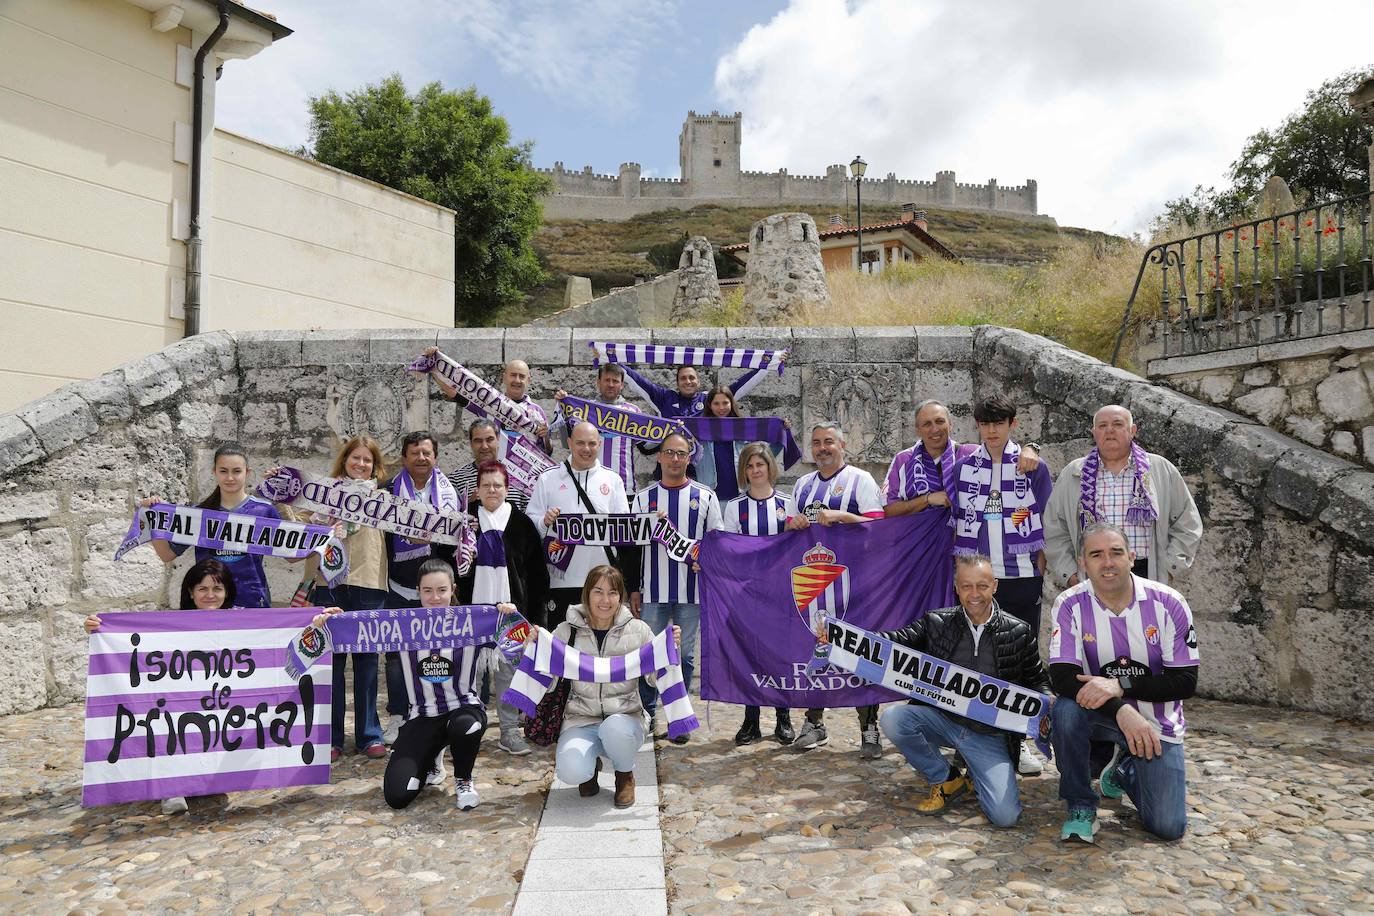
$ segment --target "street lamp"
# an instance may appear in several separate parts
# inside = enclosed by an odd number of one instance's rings
[[[856,220],[858,232],[858,270],[863,273],[862,213],[861,202],[861,188],[862,180],[867,168],[867,164],[860,156],[856,156],[850,164],[851,173],[856,182]]]

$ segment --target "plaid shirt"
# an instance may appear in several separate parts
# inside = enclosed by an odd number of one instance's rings
[[[1154,528],[1149,524],[1135,524],[1126,522],[1126,513],[1129,507],[1134,485],[1135,465],[1134,460],[1129,460],[1120,474],[1114,474],[1105,466],[1105,462],[1100,465],[1097,484],[1097,500],[1106,521],[1118,526],[1127,534],[1129,546],[1139,560],[1149,557]]]

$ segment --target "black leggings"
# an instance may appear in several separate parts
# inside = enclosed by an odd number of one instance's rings
[[[455,778],[470,779],[487,721],[485,710],[479,706],[466,705],[440,716],[414,718],[403,723],[393,746],[384,777],[384,797],[388,805],[395,809],[405,808],[416,798],[424,786],[426,777],[447,745],[453,757]]]

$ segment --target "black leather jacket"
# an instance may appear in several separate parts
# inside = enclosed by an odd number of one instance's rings
[[[995,652],[997,677],[1027,688],[1044,692],[1050,692],[1049,678],[1040,657],[1037,634],[1032,633],[1028,624],[995,607],[980,641],[985,644],[990,640]],[[967,618],[961,606],[955,606],[929,612],[910,626],[880,634],[885,638],[941,659],[949,660],[953,655],[961,638],[968,630]],[[1022,737],[1007,733],[1009,753],[1013,762],[1017,761]]]

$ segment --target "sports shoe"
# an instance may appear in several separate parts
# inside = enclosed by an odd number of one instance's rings
[[[1061,841],[1076,841],[1089,844],[1095,844],[1094,838],[1099,826],[1096,811],[1091,809],[1071,809],[1068,817],[1061,830]]]
[[[364,748],[362,753],[367,757],[371,759],[378,759],[385,758],[388,754],[387,748],[383,742],[378,741],[371,744]]]
[[[875,724],[863,729],[860,750],[860,757],[866,759],[876,759],[881,757],[883,752],[880,743],[878,726]]]
[[[763,737],[757,720],[746,720],[741,726],[734,737],[734,742],[736,746],[743,746],[751,744]]]
[[[498,748],[514,756],[524,756],[531,753],[531,748],[521,735],[513,731],[509,733],[503,732],[498,742]]]
[[[804,723],[800,732],[792,743],[792,747],[799,751],[806,751],[828,743],[828,734],[824,725],[811,722],[809,720]]]
[[[778,717],[773,734],[774,738],[782,745],[787,746],[792,745],[796,738],[796,733],[791,724],[790,716],[783,715]]]
[[[447,780],[447,771],[442,752],[435,760],[426,778],[426,786],[440,786]]]
[[[476,807],[479,802],[479,797],[471,779],[456,779],[456,797],[457,807],[461,810],[468,810]]]
[[[1016,771],[1022,776],[1037,776],[1043,773],[1043,763],[1027,743],[1023,742],[1020,747],[1019,758]]]
[[[688,743],[690,739],[690,732],[685,732],[670,739],[673,744],[678,745],[684,745]]]
[[[1119,779],[1120,766],[1125,762],[1127,756],[1124,749],[1121,745],[1114,744],[1113,755],[1099,776],[1099,791],[1103,797],[1111,799],[1119,798],[1124,794],[1124,790]]]
[[[949,777],[943,782],[930,786],[926,797],[918,800],[915,805],[915,809],[922,814],[935,814],[940,812],[945,808],[948,801],[961,795],[970,788],[970,782],[967,776],[951,768]]]
[[[330,763],[335,764],[341,759],[343,752],[341,747],[335,746],[331,748]]]
[[[188,804],[185,797],[176,796],[161,800],[161,812],[165,815],[176,815],[185,814],[188,810]]]
[[[382,740],[385,745],[389,746],[395,743],[400,728],[404,722],[404,717],[399,715],[390,715],[383,732]]]

